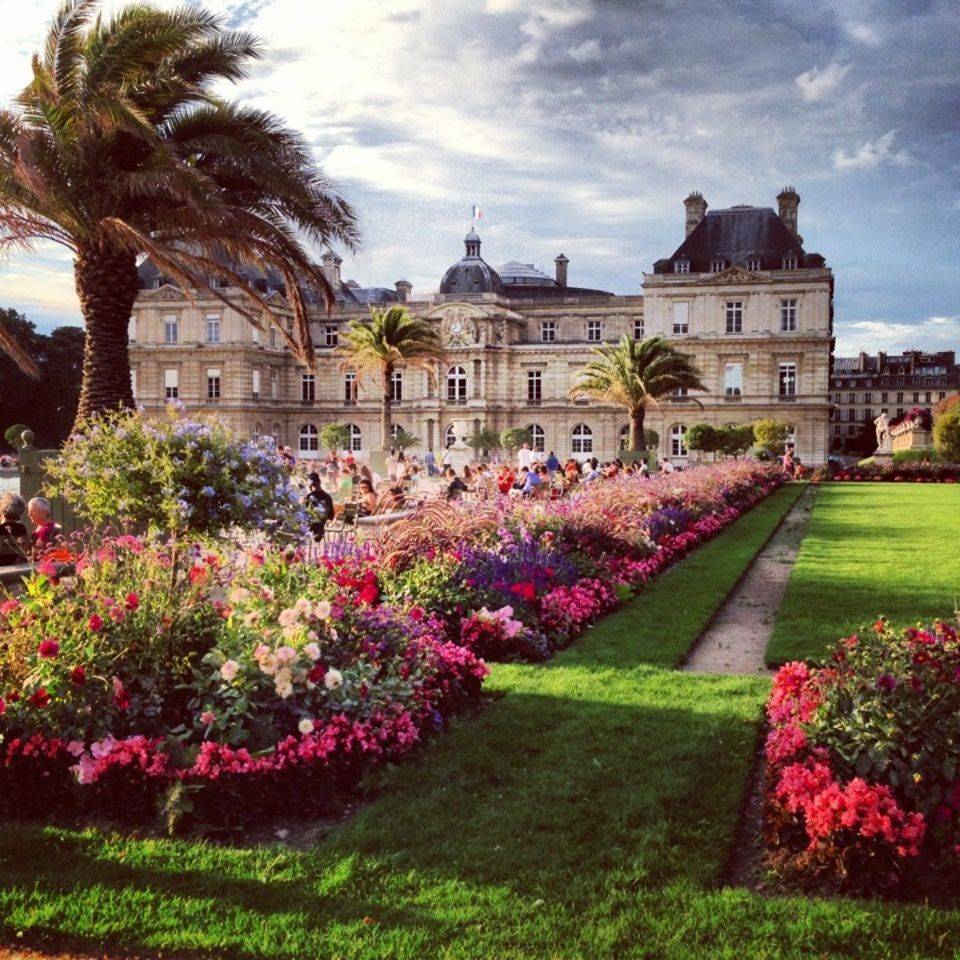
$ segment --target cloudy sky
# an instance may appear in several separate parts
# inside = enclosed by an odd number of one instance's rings
[[[670,255],[683,237],[683,196],[698,188],[714,208],[740,203],[775,206],[778,188],[791,183],[801,195],[800,228],[807,249],[823,253],[837,274],[838,350],[960,347],[960,42],[960,0],[874,3],[866,0],[731,0],[725,3],[658,0],[208,0],[207,6],[265,39],[268,55],[234,94],[279,113],[307,134],[322,165],[360,211],[363,248],[345,258],[344,273],[368,286],[409,278],[418,297],[435,291],[445,267],[460,257],[472,203],[482,206],[483,255],[493,266],[517,258],[549,270],[561,250],[570,258],[570,283],[636,293],[655,259]],[[67,255],[47,249],[0,266],[0,305],[13,305],[43,326],[79,320]],[[0,41],[0,102],[26,83],[29,60],[56,5],[54,0],[0,0],[6,26]]]

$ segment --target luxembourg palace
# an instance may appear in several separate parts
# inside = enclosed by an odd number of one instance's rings
[[[421,440],[414,453],[440,449],[459,431],[528,427],[535,448],[565,457],[614,457],[625,439],[627,418],[621,409],[569,394],[577,372],[590,358],[592,349],[628,337],[662,336],[695,359],[707,392],[673,396],[648,412],[647,427],[659,433],[659,455],[681,463],[687,456],[682,434],[691,423],[745,423],[769,416],[789,423],[800,460],[812,465],[826,460],[829,438],[829,381],[833,343],[833,275],[820,254],[806,252],[798,228],[799,195],[787,187],[777,196],[778,208],[741,205],[712,211],[698,192],[685,199],[684,237],[674,253],[643,274],[642,293],[619,295],[568,284],[568,258],[558,255],[553,277],[517,260],[494,269],[481,257],[481,238],[472,229],[465,239],[464,257],[448,269],[430,300],[411,300],[411,284],[400,280],[391,288],[365,288],[341,278],[341,259],[330,250],[321,264],[338,297],[332,313],[317,305],[312,327],[318,354],[318,370],[311,374],[296,362],[275,332],[257,330],[227,302],[239,302],[239,291],[222,288],[223,301],[198,290],[189,299],[148,261],[140,267],[141,288],[130,325],[130,347],[134,395],[145,411],[157,411],[176,398],[191,412],[214,411],[244,436],[270,435],[306,459],[323,455],[317,432],[328,422],[348,423],[355,452],[379,446],[379,390],[344,368],[335,351],[344,325],[378,307],[404,302],[413,314],[438,324],[447,353],[432,377],[419,370],[399,370],[393,382],[394,423]],[[279,281],[250,277],[281,313],[284,291]]]

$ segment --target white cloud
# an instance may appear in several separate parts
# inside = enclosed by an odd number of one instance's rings
[[[874,141],[865,141],[853,150],[849,152],[841,148],[836,149],[833,158],[834,165],[837,170],[855,170],[874,169],[888,162],[901,167],[911,163],[910,155],[904,150],[894,150],[893,146],[896,130],[891,130]]]
[[[580,63],[596,62],[602,59],[603,53],[600,43],[596,38],[590,38],[579,44],[569,48],[568,52],[570,56],[575,62]]]
[[[931,351],[956,349],[960,343],[960,315],[928,317],[914,324],[880,320],[865,320],[839,323],[837,329],[837,355],[853,355],[862,350],[873,353],[879,350],[896,353],[912,349],[921,349]]]
[[[877,46],[882,42],[882,38],[878,31],[869,25],[861,22],[855,22],[846,24],[847,33],[855,40],[868,46]]]
[[[795,78],[795,82],[799,89],[801,97],[808,102],[818,102],[834,91],[846,76],[850,69],[850,65],[832,62],[822,69],[815,66]]]

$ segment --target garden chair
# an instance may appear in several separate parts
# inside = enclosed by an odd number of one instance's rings
[[[359,514],[359,504],[352,502],[346,502],[343,507],[342,513],[332,521],[327,523],[324,534],[325,539],[342,540],[346,538],[348,534],[356,535],[356,527]]]

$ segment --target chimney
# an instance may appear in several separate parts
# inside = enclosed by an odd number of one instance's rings
[[[697,191],[692,191],[684,201],[686,213],[685,220],[685,236],[689,236],[700,222],[702,221],[706,213],[708,205],[701,193]]]
[[[322,269],[328,281],[336,291],[342,286],[340,269],[343,259],[328,249],[322,256]]]
[[[402,303],[408,303],[412,289],[412,285],[410,282],[403,280],[399,280],[395,282],[395,288],[397,293],[398,301]]]
[[[779,207],[778,211],[780,218],[799,243],[802,244],[802,238],[798,232],[798,208],[801,198],[791,185],[783,189],[777,197]]]
[[[567,275],[569,259],[562,253],[554,259],[556,268],[555,272],[556,282],[558,287],[567,287]]]

